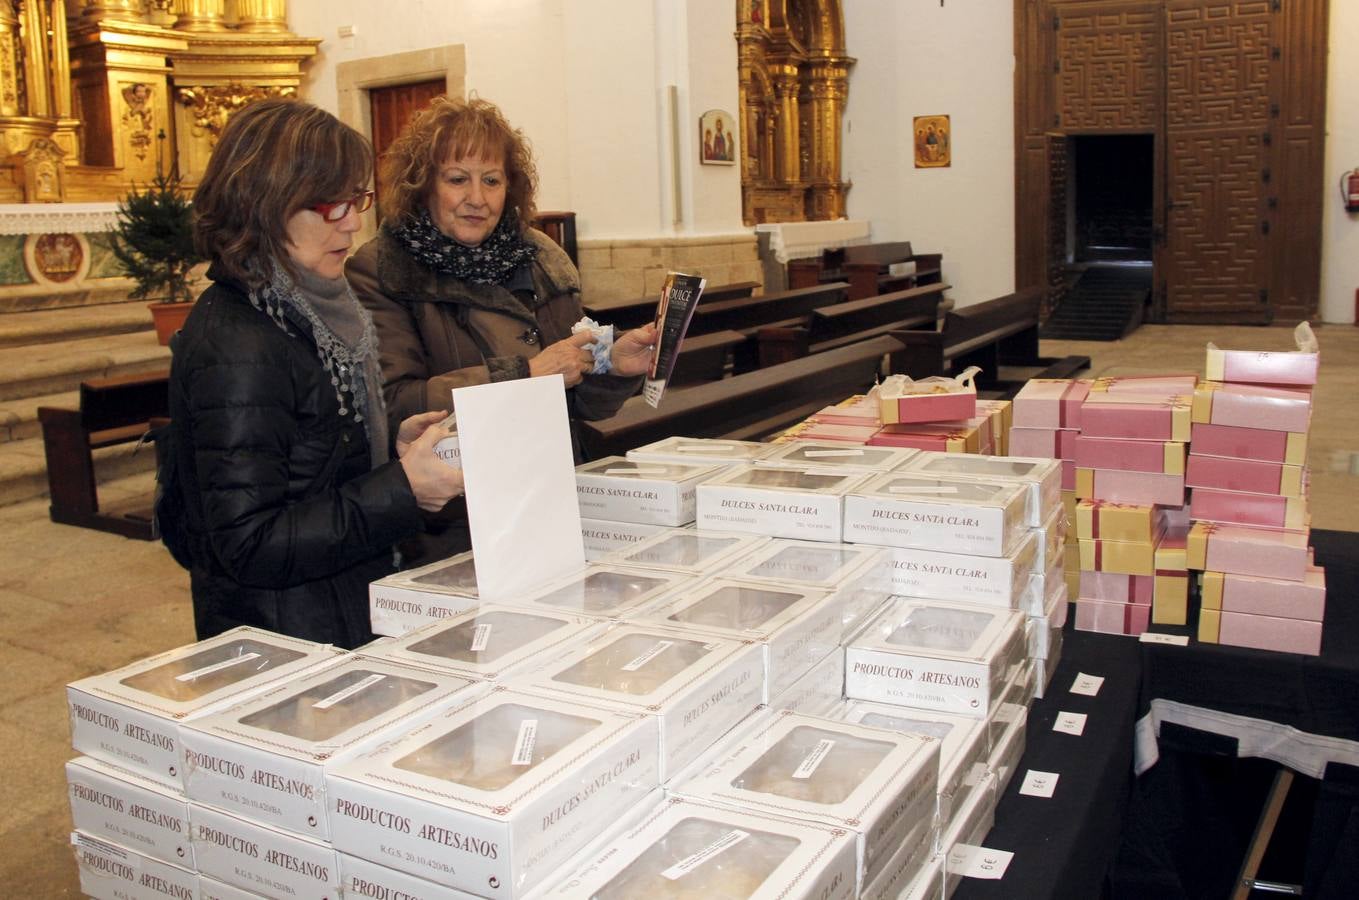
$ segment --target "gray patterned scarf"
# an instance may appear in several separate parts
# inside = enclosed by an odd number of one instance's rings
[[[492,233],[477,247],[469,247],[446,235],[435,225],[429,212],[426,208],[419,215],[400,224],[383,226],[421,265],[433,271],[452,276],[461,281],[477,284],[503,284],[518,267],[534,258],[538,248],[523,237],[516,214],[510,209],[505,210]]]

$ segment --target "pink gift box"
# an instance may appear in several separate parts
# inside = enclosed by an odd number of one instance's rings
[[[1172,395],[1156,396],[1134,393],[1092,393],[1082,405],[1082,436],[1092,437],[1186,442],[1190,435],[1192,395]]]
[[[1276,578],[1292,581],[1303,581],[1311,564],[1308,543],[1309,532],[1291,531],[1202,522],[1195,522],[1187,542],[1189,569]]]
[[[1300,465],[1306,461],[1307,433],[1276,431],[1257,428],[1194,423],[1191,432],[1191,446],[1194,452],[1206,455],[1259,460]]]
[[[1076,441],[1081,432],[1073,429],[1041,428],[1037,427],[1013,427],[1010,432],[1010,455],[1074,460]]]
[[[1314,352],[1288,351],[1283,352],[1228,350],[1208,346],[1205,369],[1207,379],[1215,381],[1277,385],[1310,386],[1316,384],[1319,365],[1319,354]]]
[[[1090,384],[1086,381],[1066,379],[1030,379],[1013,399],[1011,427],[1032,427],[1078,429],[1082,428],[1082,404],[1089,392]]]
[[[810,418],[816,422],[826,424],[870,426],[875,429],[881,425],[879,414],[876,404],[866,404],[862,401],[849,405],[838,405],[825,407]]]
[[[1296,498],[1302,496],[1304,489],[1304,467],[1259,461],[1201,455],[1194,453],[1189,456],[1185,482],[1188,487],[1267,494]]]
[[[1082,599],[1126,603],[1148,606],[1152,603],[1154,588],[1154,575],[1130,575],[1117,573],[1082,570],[1080,576],[1078,599]]]
[[[1219,631],[1219,644],[1316,656],[1321,652],[1322,622],[1224,611],[1221,615]]]
[[[1076,488],[1076,466],[1073,460],[1062,459],[1062,473],[1061,490],[1068,491],[1074,492]]]
[[[1125,376],[1112,376],[1095,378],[1091,386],[1091,393],[1124,393],[1166,395],[1192,394],[1198,382],[1198,376],[1193,374],[1175,375]]]
[[[840,424],[828,424],[815,421],[807,421],[789,430],[784,436],[801,440],[829,440],[860,444],[867,442],[878,430],[877,426],[848,425]]]
[[[1324,619],[1326,587],[1324,569],[1313,566],[1308,569],[1304,581],[1297,582],[1225,573],[1205,572],[1203,589],[1206,603],[1216,602],[1223,611],[1318,621]],[[1210,601],[1210,595],[1221,594]]]
[[[1185,461],[1185,444],[1177,442],[1134,440],[1089,437],[1083,434],[1076,438],[1074,460],[1077,466],[1084,468],[1147,472],[1167,474],[1183,474]]]
[[[1076,602],[1075,617],[1075,626],[1077,630],[1114,634],[1139,635],[1148,629],[1150,621],[1151,606],[1139,605],[1079,598]]]
[[[1290,530],[1306,529],[1308,522],[1306,496],[1293,498],[1274,495],[1196,488],[1191,491],[1190,511],[1193,520]]]
[[[974,389],[948,393],[926,393],[896,397],[880,397],[881,421],[885,424],[904,424],[948,422],[976,417],[976,393]]]
[[[1281,388],[1237,383],[1203,382],[1194,393],[1192,418],[1195,423],[1248,427],[1287,432],[1307,432],[1311,411],[1311,391],[1299,388]]]
[[[1170,474],[1102,469],[1092,469],[1077,467],[1075,492],[1079,499],[1096,499],[1134,505],[1152,505],[1183,506],[1185,502],[1185,483],[1183,474]]]

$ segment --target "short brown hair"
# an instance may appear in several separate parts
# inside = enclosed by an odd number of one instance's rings
[[[417,217],[425,207],[434,187],[439,169],[449,160],[476,156],[493,159],[503,154],[507,180],[507,207],[517,212],[521,229],[532,225],[536,215],[537,174],[528,140],[521,131],[512,127],[495,104],[475,97],[464,99],[439,96],[414,117],[381,157],[379,171],[381,187],[381,212],[384,219],[397,225]]]
[[[286,222],[297,212],[312,205],[344,199],[365,188],[374,166],[371,146],[358,132],[311,104],[289,99],[266,99],[247,106],[229,120],[211,156],[194,197],[194,238],[198,250],[233,277],[253,286],[268,276],[269,259],[294,271],[286,247]]]

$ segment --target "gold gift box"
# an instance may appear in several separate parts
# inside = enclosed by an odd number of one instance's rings
[[[1078,539],[1135,542],[1150,544],[1155,541],[1163,520],[1156,506],[1127,504],[1091,499],[1078,500],[1075,509],[1076,532]]]
[[[1153,575],[1155,571],[1155,557],[1156,545],[1152,542],[1079,539],[1081,570],[1134,575]]]

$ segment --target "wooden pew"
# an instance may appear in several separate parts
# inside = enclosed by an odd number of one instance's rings
[[[685,385],[706,381],[714,381],[723,378],[730,367],[733,349],[747,342],[747,337],[742,333],[730,330],[722,330],[711,333],[687,336],[681,346],[670,380],[670,386]]]
[[[943,284],[933,284],[858,300],[853,300],[812,310],[803,322],[790,326],[770,326],[757,331],[759,364],[761,368],[842,346],[896,330],[934,328],[943,293],[950,286]]]
[[[40,406],[37,411],[42,428],[50,498],[49,515],[54,522],[107,531],[142,540],[154,539],[150,511],[119,516],[100,512],[93,460],[93,449],[141,440],[151,426],[151,420],[169,417],[168,371],[120,376],[81,382],[78,410]]]
[[[1050,358],[1040,357],[1038,336],[1041,289],[1033,288],[957,309],[946,314],[942,327],[938,331],[908,330],[890,332],[907,346],[907,352],[903,354],[904,368],[894,369],[915,378],[956,373],[971,365],[981,366],[982,371],[976,380],[979,389],[1005,391],[1013,387],[999,378],[1000,366],[1042,367],[1042,371],[1033,377],[1066,378],[1089,366],[1090,360],[1084,356]]]
[[[659,299],[659,295],[637,298],[619,298],[597,301],[584,301],[583,306],[586,315],[603,324],[614,324],[616,329],[623,330],[638,327],[653,321]],[[699,302],[700,308],[707,303],[750,297],[755,289],[761,286],[759,282],[747,281],[714,286],[704,290]]]
[[[904,349],[899,341],[886,335],[833,350],[719,381],[667,392],[658,410],[649,407],[640,396],[629,399],[617,415],[605,420],[578,423],[584,447],[590,458],[623,453],[632,448],[672,435],[757,440],[790,426],[826,406],[869,388],[881,373],[884,356],[895,357]]]
[[[850,297],[855,299],[881,293],[887,293],[922,285],[938,283],[942,280],[942,254],[918,254],[906,259],[880,263],[869,261],[847,263],[842,270],[842,277],[851,284]],[[891,266],[898,262],[916,262],[915,272],[894,275],[890,271]]]
[[[787,268],[790,287],[803,287],[834,280],[844,280],[851,284],[849,299],[861,299],[875,294],[893,292],[942,280],[941,254],[916,254],[908,241],[856,245],[825,250],[820,257],[790,261]],[[912,261],[916,262],[916,271],[910,274],[890,275],[891,265]]]

